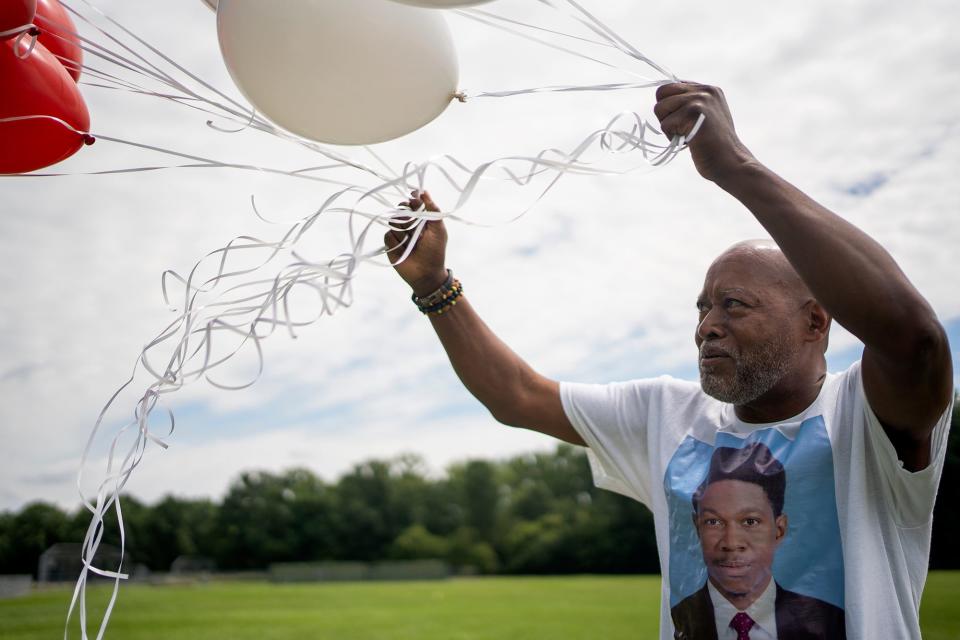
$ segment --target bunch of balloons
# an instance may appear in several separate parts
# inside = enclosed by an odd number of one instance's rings
[[[366,145],[394,139],[422,127],[440,115],[457,95],[458,63],[453,37],[439,8],[457,8],[481,4],[491,0],[287,0],[279,4],[257,0],[203,0],[217,12],[218,39],[224,60],[236,85],[256,109],[279,126],[302,137],[329,144]]]
[[[262,342],[282,329],[291,334],[352,304],[356,270],[367,264],[386,267],[407,258],[430,219],[489,225],[489,206],[473,221],[466,204],[493,190],[536,187],[534,203],[503,208],[514,220],[536,205],[564,175],[617,175],[665,164],[678,155],[703,122],[703,116],[688,136],[666,137],[639,114],[626,110],[582,132],[579,142],[467,162],[448,152],[393,168],[373,148],[333,149],[327,144],[370,145],[402,136],[434,120],[455,98],[466,99],[458,90],[459,70],[455,40],[444,18],[449,12],[624,74],[613,83],[536,86],[473,93],[469,100],[509,98],[516,95],[649,89],[678,79],[673,73],[651,60],[575,0],[537,0],[534,4],[571,20],[581,36],[545,28],[535,17],[531,22],[485,9],[459,11],[494,0],[201,0],[216,12],[219,47],[231,76],[247,100],[233,98],[85,0],[76,0],[89,11],[76,11],[69,0],[46,0],[0,0],[0,174],[23,174],[66,159],[89,140],[89,115],[75,83],[82,67],[86,85],[165,101],[214,117],[205,124],[218,131],[253,130],[285,141],[322,158],[295,169],[240,163],[98,132],[101,143],[123,145],[172,158],[172,162],[89,172],[98,175],[187,168],[233,169],[310,181],[326,189],[321,204],[266,239],[244,234],[199,259],[189,273],[163,272],[162,291],[174,318],[141,349],[130,376],[103,406],[84,449],[78,486],[91,518],[81,552],[83,566],[70,602],[65,637],[69,637],[76,611],[83,639],[88,638],[87,582],[96,575],[114,582],[96,637],[103,637],[126,573],[121,492],[150,446],[167,447],[174,428],[173,413],[164,400],[183,387],[202,380],[218,388],[239,390],[253,385],[264,369]],[[451,208],[439,213],[398,208],[396,202],[426,185],[447,191]],[[326,246],[328,220],[343,224],[350,244],[332,256],[314,255],[315,246]],[[119,531],[121,559],[113,566],[95,566],[97,551],[108,530]],[[410,240],[397,251],[386,249],[378,238],[403,215]],[[252,380],[225,382],[220,373],[238,362],[236,356],[257,358]],[[106,471],[91,480],[84,472],[106,459]],[[80,38],[66,10],[79,18],[86,32]],[[643,74],[620,64],[644,64]],[[83,67],[82,51],[95,63]],[[256,216],[267,221],[251,196]],[[616,165],[601,160],[621,156]],[[126,402],[135,397],[132,416]]]
[[[3,96],[0,100],[0,174],[25,173],[57,163],[71,156],[84,144],[91,144],[95,140],[88,133],[90,121],[87,107],[77,86],[82,66],[82,52],[74,23],[58,0],[3,0],[0,4],[0,77],[3,83]]]

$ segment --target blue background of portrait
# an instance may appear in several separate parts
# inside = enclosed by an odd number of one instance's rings
[[[670,607],[705,586],[707,571],[693,521],[691,497],[706,475],[714,447],[741,448],[753,442],[762,442],[784,466],[786,474],[786,492],[783,512],[788,516],[788,530],[775,555],[773,573],[776,582],[785,589],[816,598],[843,608],[843,558],[835,494],[832,451],[822,416],[803,421],[794,440],[788,438],[775,427],[759,429],[746,436],[718,431],[714,446],[687,436],[668,465],[664,479],[670,522]]]

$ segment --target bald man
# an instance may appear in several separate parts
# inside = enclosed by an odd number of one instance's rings
[[[559,383],[542,376],[504,344],[481,320],[446,267],[446,232],[441,221],[428,223],[411,255],[395,269],[412,288],[416,305],[430,320],[460,379],[498,421],[587,447],[596,485],[637,498],[654,512],[663,579],[660,638],[784,639],[814,637],[780,622],[781,607],[750,609],[777,594],[725,594],[746,608],[731,607],[715,625],[693,620],[674,625],[669,609],[702,587],[708,572],[689,511],[692,495],[706,477],[716,447],[744,448],[763,441],[791,477],[783,508],[792,516],[772,569],[777,585],[843,610],[847,638],[920,638],[918,609],[928,561],[932,511],[945,452],[953,390],[951,354],[944,330],[929,305],[879,244],[758,162],[738,137],[723,93],[715,87],[680,82],[659,88],[655,112],[666,135],[688,134],[701,113],[707,119],[689,146],[697,172],[740,201],[767,231],[773,240],[739,242],[711,264],[696,302],[695,342],[698,350],[699,384],[665,377],[601,385]],[[726,576],[751,572],[748,539],[758,527],[770,527],[763,513],[746,512],[717,520],[716,546]],[[865,344],[861,359],[844,372],[828,374],[824,355],[833,318]],[[427,193],[413,193],[408,206],[439,211]],[[397,252],[406,239],[402,231],[392,230],[385,235],[385,246]],[[772,610],[778,618],[775,625],[764,618]],[[786,612],[797,620],[808,612]]]

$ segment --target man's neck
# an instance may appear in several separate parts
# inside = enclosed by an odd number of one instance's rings
[[[798,415],[808,408],[817,398],[826,377],[826,365],[825,361],[792,376],[785,376],[774,388],[755,400],[741,405],[735,405],[736,416],[744,422],[758,424],[776,422]]]
[[[717,592],[722,597],[739,611],[745,611],[761,597],[772,582],[772,576],[768,576],[766,580],[760,585],[748,593],[738,594],[728,592],[714,582],[712,578],[708,578],[710,584]]]

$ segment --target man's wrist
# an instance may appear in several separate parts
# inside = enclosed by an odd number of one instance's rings
[[[410,284],[414,294],[418,297],[424,297],[429,295],[443,286],[447,279],[448,275],[447,269],[441,268],[438,272],[419,278]]]
[[[739,199],[739,193],[755,179],[764,177],[769,170],[753,156],[749,156],[731,165],[715,176],[713,181],[721,188]]]
[[[412,296],[412,300],[422,314],[436,318],[450,311],[455,307],[463,294],[462,284],[453,275],[452,271],[447,269],[447,277],[441,286],[425,296],[418,296],[415,292]]]

